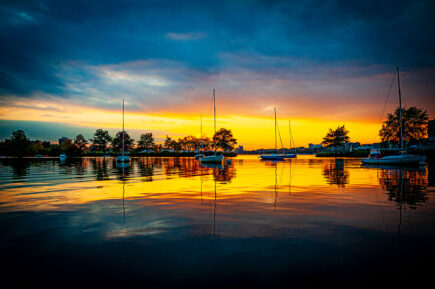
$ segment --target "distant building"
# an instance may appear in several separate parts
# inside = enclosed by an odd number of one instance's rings
[[[356,149],[360,147],[361,146],[359,142],[347,142],[345,145],[345,149],[349,151],[353,151],[351,150]]]
[[[239,147],[235,149],[235,152],[239,154],[243,153],[244,149],[244,147],[240,145],[239,146]]]
[[[61,146],[63,142],[69,139],[68,137],[61,137],[59,140],[59,145]]]
[[[435,119],[431,120],[429,120],[428,123],[428,139],[431,140],[435,140]]]
[[[42,144],[45,149],[51,148],[50,147],[51,143],[48,141],[43,141]]]

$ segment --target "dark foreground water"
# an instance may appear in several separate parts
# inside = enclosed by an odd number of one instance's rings
[[[191,287],[200,288],[305,287],[333,285],[351,288],[380,286],[413,287],[433,279],[435,256],[435,168],[433,164],[418,168],[361,167],[359,159],[317,159],[311,156],[302,156],[287,162],[262,162],[255,156],[240,156],[227,166],[201,166],[194,158],[133,158],[129,167],[117,167],[113,159],[89,158],[61,163],[57,160],[0,160],[0,254],[3,266],[0,271],[1,288],[116,288]]]

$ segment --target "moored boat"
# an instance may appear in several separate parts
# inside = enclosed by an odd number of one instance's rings
[[[209,156],[204,156],[200,159],[202,163],[222,163],[224,155],[211,155]]]
[[[293,141],[294,153],[286,153],[284,158],[295,158],[297,157],[296,152],[296,150],[293,137],[291,130],[291,126],[290,121],[289,119],[289,147],[291,150],[292,144]]]
[[[124,99],[123,101],[123,107],[122,105],[123,113],[123,119],[122,136],[122,154],[121,156],[117,156],[116,159],[117,162],[128,162],[130,161],[130,157],[125,155],[124,142],[124,136],[125,132],[124,127]]]
[[[426,156],[407,154],[394,155],[386,156],[382,156],[380,149],[372,149],[368,158],[361,159],[362,164],[372,164],[395,165],[421,165],[425,163]]]
[[[216,140],[214,137],[214,155],[203,156],[199,158],[200,162],[203,163],[214,163],[218,164],[222,163],[224,155],[218,155],[217,152]],[[215,136],[216,134],[216,115],[215,96],[215,91],[213,88],[213,96],[214,116],[214,126]]]
[[[283,160],[285,159],[285,155],[283,154],[270,154],[266,155],[262,155],[260,156],[262,160],[274,160],[278,161]]]
[[[400,141],[401,149],[399,155],[383,156],[382,157],[380,149],[372,149],[368,158],[361,159],[362,164],[377,164],[400,165],[420,165],[424,164],[426,157],[419,155],[407,154],[404,148],[404,142],[402,110],[402,100],[400,84],[400,80],[399,67],[397,67],[398,92],[399,102],[399,107],[400,129]]]
[[[260,155],[260,158],[263,160],[268,160],[281,161],[285,159],[285,154],[278,154],[274,153],[276,154],[270,154]],[[276,118],[276,108],[274,108],[275,116],[275,151],[277,151],[277,136],[276,134],[277,130],[276,123],[277,125]],[[284,152],[284,149],[283,150]]]

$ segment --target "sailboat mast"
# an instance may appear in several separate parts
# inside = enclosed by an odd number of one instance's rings
[[[213,98],[214,114],[214,140],[215,154],[216,156],[216,115],[215,98],[215,89],[213,89]]]
[[[124,98],[123,100],[123,115],[122,119],[123,119],[122,135],[122,156],[124,156]]]
[[[274,108],[275,125],[275,153],[277,150],[277,135],[276,120],[276,108]]]
[[[203,142],[204,144],[203,140],[202,127],[202,114],[200,117],[200,133],[201,145],[202,150],[203,148]]]
[[[401,150],[402,154],[404,150],[403,143],[403,128],[402,111],[401,95],[400,82],[399,67],[397,67],[398,83],[399,104],[400,125],[400,136]]]

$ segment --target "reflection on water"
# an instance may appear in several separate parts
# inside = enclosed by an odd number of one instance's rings
[[[379,173],[379,181],[383,189],[388,192],[388,199],[395,202],[399,205],[406,204],[412,209],[416,209],[418,205],[423,203],[428,200],[426,188],[427,184],[427,177],[425,169],[420,170],[400,169],[381,169]]]
[[[241,156],[224,165],[202,165],[193,158],[134,158],[126,165],[116,163],[115,158],[83,158],[60,163],[58,159],[46,160],[0,160],[0,253],[11,262],[3,277],[9,284],[29,285],[18,277],[26,273],[32,281],[45,282],[42,277],[49,272],[55,278],[67,278],[71,266],[82,274],[70,287],[95,278],[87,272],[96,272],[101,284],[89,283],[95,287],[133,283],[142,285],[159,284],[179,284],[196,280],[213,280],[214,284],[225,284],[231,279],[252,287],[292,280],[293,284],[317,283],[340,279],[344,284],[362,276],[369,282],[379,272],[392,273],[401,259],[401,269],[424,271],[419,262],[435,253],[432,244],[435,239],[434,222],[435,218],[434,189],[429,177],[433,175],[433,164],[419,168],[362,167],[359,159],[300,157],[282,162],[262,162],[255,156]],[[400,257],[394,248],[400,236]]]
[[[345,169],[344,163],[344,159],[339,158],[325,162],[323,169],[323,174],[329,185],[336,185],[339,187],[343,187],[343,189],[348,182],[349,174],[347,169]]]

